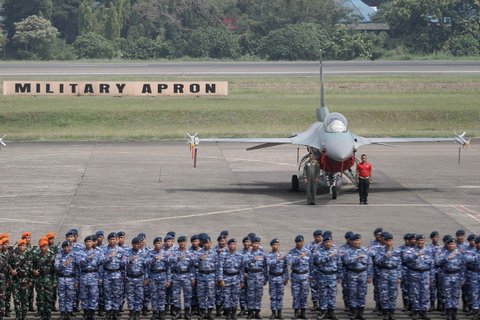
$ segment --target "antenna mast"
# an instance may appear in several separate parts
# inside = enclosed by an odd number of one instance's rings
[[[323,74],[323,58],[322,54],[323,52],[324,51],[320,50],[320,107],[325,107],[324,95],[324,91]]]

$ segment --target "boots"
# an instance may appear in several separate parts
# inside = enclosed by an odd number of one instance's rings
[[[421,311],[420,315],[421,319],[427,320],[431,320],[430,319],[427,315],[427,311]]]
[[[358,315],[358,308],[351,307],[351,315],[350,320],[356,320]]]
[[[248,309],[247,318],[248,319],[253,319],[254,317],[254,310],[252,309]]]
[[[437,306],[436,310],[439,311],[443,311],[443,302],[442,304],[441,299],[437,299]]]
[[[472,309],[472,316],[471,320],[479,320],[479,310],[477,309]]]
[[[98,309],[98,315],[99,317],[103,317],[104,315],[104,311],[103,307],[102,307]]]
[[[365,320],[363,313],[364,313],[364,307],[360,307],[358,308],[357,309],[357,318],[355,319],[364,320]]]
[[[129,310],[129,320],[134,320],[134,311],[133,310]]]
[[[306,309],[304,308],[302,308],[300,312],[300,319],[307,319],[306,313]]]
[[[418,320],[419,316],[419,312],[415,310],[412,310],[412,320]]]
[[[90,310],[90,319],[92,320],[96,320],[95,311],[96,310]]]
[[[184,316],[185,320],[191,320],[191,316],[190,309],[189,307],[185,307],[184,312]]]
[[[237,308],[232,308],[231,311],[231,320],[237,320]]]
[[[389,318],[389,313],[387,309],[383,309],[382,313],[383,315],[383,320],[388,320]]]
[[[333,309],[328,309],[327,312],[327,316],[329,319],[336,320],[338,319],[335,313],[335,310]]]
[[[171,307],[172,309],[172,319],[175,320],[179,319],[180,315],[180,313],[181,309],[177,307],[173,306]]]
[[[395,320],[395,309],[389,309],[389,320]]]
[[[262,316],[260,314],[260,309],[256,309],[255,311],[255,315],[254,318],[257,319],[262,319]]]
[[[215,316],[217,317],[221,317],[222,315],[222,305],[217,305],[215,306],[216,310]]]
[[[430,307],[429,311],[434,311],[435,309],[435,299],[430,299]]]
[[[200,308],[199,309],[199,319],[205,319],[206,317],[206,309]]]
[[[284,319],[282,313],[282,309],[278,309],[280,310],[277,310],[277,319],[283,320]]]
[[[16,311],[15,314],[15,319],[17,320],[21,320],[21,313],[18,311]]]
[[[225,318],[226,320],[230,320],[232,319],[231,308],[224,308],[223,311],[224,316],[225,314]]]
[[[166,318],[166,312],[164,309],[163,311],[159,311],[159,320],[165,320]]]
[[[457,320],[457,308],[454,308],[452,314],[452,320]]]
[[[208,320],[212,320],[214,319],[213,314],[213,308],[208,308],[207,313],[207,318]]]
[[[292,318],[293,319],[298,319],[300,314],[299,311],[299,309],[294,309],[294,314]]]
[[[324,319],[327,317],[327,310],[323,309],[317,309],[319,310],[317,320]]]
[[[141,312],[142,316],[147,316],[148,314],[148,307],[144,307],[146,306],[143,307]]]

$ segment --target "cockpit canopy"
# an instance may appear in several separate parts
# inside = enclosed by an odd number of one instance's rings
[[[347,132],[348,128],[348,124],[347,120],[342,114],[334,112],[334,113],[327,114],[329,115],[325,118],[324,125],[325,131],[331,133],[340,133]]]

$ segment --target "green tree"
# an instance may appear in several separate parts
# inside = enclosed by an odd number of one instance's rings
[[[105,37],[110,40],[118,39],[120,36],[120,24],[119,22],[117,10],[115,6],[110,7],[110,14],[107,20],[105,27]]]
[[[98,34],[92,32],[79,36],[74,43],[74,47],[78,56],[81,58],[91,59],[89,58],[100,59],[109,59],[113,58],[116,54],[115,46],[112,42]]]
[[[53,8],[52,23],[59,31],[64,39],[69,43],[73,42],[78,35],[79,30],[78,23],[79,13],[79,9],[81,2],[80,0],[54,0],[53,4]]]
[[[188,35],[187,42],[187,54],[193,57],[229,58],[235,58],[239,56],[240,52],[239,38],[230,32],[224,27],[207,27],[205,28],[199,28],[194,30]]]
[[[78,32],[81,36],[82,35],[95,31],[95,18],[90,4],[88,0],[83,0],[80,5],[78,12]]]
[[[5,20],[5,26],[8,31],[10,37],[13,36],[14,30],[14,23],[18,22],[26,18],[26,17],[34,15],[43,17],[47,19],[51,18],[53,9],[52,0],[4,0],[3,5],[3,13]]]
[[[41,59],[47,59],[51,58],[52,54],[51,48],[58,38],[59,34],[58,30],[51,25],[50,21],[38,16],[34,15],[26,18],[19,22],[15,23],[15,33],[12,39],[17,43],[23,46],[25,51],[28,52]]]

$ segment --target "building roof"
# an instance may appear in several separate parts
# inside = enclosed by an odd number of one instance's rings
[[[359,0],[344,0],[339,2],[345,6],[345,7],[352,10],[352,15],[356,16],[360,18],[360,22],[366,23],[371,22],[371,19],[376,12],[376,7],[371,7],[364,3],[363,1]]]

